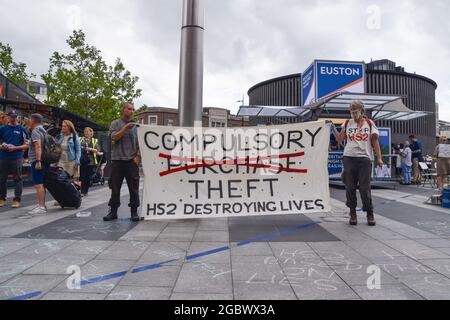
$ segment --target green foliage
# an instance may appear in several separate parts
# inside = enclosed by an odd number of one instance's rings
[[[104,125],[108,125],[120,116],[121,106],[124,101],[131,101],[141,95],[142,89],[136,89],[137,77],[131,75],[119,58],[115,62],[114,66],[107,65],[97,48],[86,43],[86,37],[82,30],[74,31],[67,41],[72,53],[66,55],[55,51],[50,60],[49,72],[41,76],[48,88],[48,104],[59,106],[67,110],[93,121]]]
[[[19,63],[14,61],[13,56],[13,51],[9,44],[4,44],[0,41],[0,72],[16,84],[18,85],[23,84],[27,84],[30,79],[36,76],[33,74],[28,74],[26,70],[28,66],[24,63]]]

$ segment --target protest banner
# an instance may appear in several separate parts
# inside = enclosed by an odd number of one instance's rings
[[[439,144],[439,158],[450,158],[450,145],[448,144]]]
[[[148,126],[140,126],[138,130],[139,141],[143,162],[144,176],[143,217],[148,220],[159,219],[180,219],[215,218],[313,213],[330,211],[330,199],[328,167],[329,127],[323,122],[311,122],[309,123],[278,126],[237,128],[183,128]]]

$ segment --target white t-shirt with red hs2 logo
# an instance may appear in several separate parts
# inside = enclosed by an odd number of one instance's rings
[[[361,158],[365,157],[369,158],[374,162],[374,155],[373,148],[371,140],[371,136],[375,135],[379,136],[379,131],[375,124],[370,119],[366,119],[363,126],[359,130],[357,124],[352,118],[348,123],[346,132],[347,142],[344,152],[344,157],[354,157]],[[368,121],[371,121],[372,126],[369,125]],[[343,126],[345,130],[345,123]]]

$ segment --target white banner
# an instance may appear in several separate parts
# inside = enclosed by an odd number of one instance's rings
[[[142,215],[146,220],[161,219],[185,219],[296,214],[324,212],[330,212],[330,198],[328,168],[329,127],[323,122],[278,126],[237,128],[185,128],[140,126],[138,130],[140,148],[142,154],[145,180]]]
[[[439,158],[450,158],[450,145],[448,144],[440,144],[439,147]]]

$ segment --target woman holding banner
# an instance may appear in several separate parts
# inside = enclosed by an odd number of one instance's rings
[[[450,174],[450,159],[448,158],[442,157],[440,146],[446,144],[448,140],[449,139],[445,136],[441,136],[440,139],[440,143],[435,149],[435,153],[434,155],[436,159],[437,157],[437,175],[439,190],[442,192],[444,188],[446,180]]]
[[[379,132],[373,121],[365,116],[365,109],[364,104],[360,101],[354,101],[350,106],[351,120],[346,121],[341,132],[338,132],[333,126],[334,134],[339,143],[341,144],[346,140],[347,142],[344,151],[343,165],[344,163],[343,181],[346,187],[346,194],[347,200],[346,204],[350,209],[350,225],[358,225],[356,209],[357,205],[357,197],[356,193],[358,186],[363,203],[363,211],[367,213],[367,219],[369,226],[375,226],[374,210],[372,202],[371,191],[371,181],[374,156],[374,149],[376,154],[379,168],[383,166],[383,163],[379,141]]]

